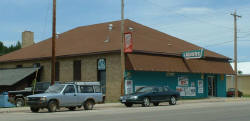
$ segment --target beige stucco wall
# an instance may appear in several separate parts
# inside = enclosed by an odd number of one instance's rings
[[[250,75],[248,76],[238,76],[238,86],[239,90],[243,92],[244,95],[250,95]],[[234,88],[234,82],[232,77],[231,76],[227,76],[227,89],[230,88]]]
[[[57,59],[58,62],[59,60],[60,65],[60,69],[59,80],[62,81],[72,81],[73,79],[73,61],[76,60],[81,60],[82,64],[81,69],[82,76],[81,74],[82,80],[80,81],[97,81],[97,59],[104,58],[106,59],[106,97],[107,101],[118,101],[119,97],[120,97],[121,77],[120,55],[118,54],[104,54],[100,55],[94,55],[86,56],[72,57]],[[50,64],[50,60],[37,60],[35,61],[31,61],[15,62],[0,64],[0,68],[16,68],[16,65],[22,64],[24,68],[25,67],[32,67],[34,63],[41,63],[39,64],[44,67],[41,73],[41,81],[50,81],[51,77],[51,73],[50,68],[51,68]]]

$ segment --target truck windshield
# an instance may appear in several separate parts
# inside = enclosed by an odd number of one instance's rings
[[[46,93],[60,93],[64,87],[66,85],[56,84],[54,85],[49,87],[45,92]]]

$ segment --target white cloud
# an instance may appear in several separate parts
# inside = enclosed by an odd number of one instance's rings
[[[214,10],[209,8],[201,7],[186,7],[182,8],[178,9],[180,10],[174,11],[178,14],[210,14],[214,12]]]

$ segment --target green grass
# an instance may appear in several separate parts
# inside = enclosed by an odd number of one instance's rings
[[[250,98],[250,95],[243,95],[243,97],[247,97]]]

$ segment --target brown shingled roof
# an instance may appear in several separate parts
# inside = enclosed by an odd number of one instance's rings
[[[187,60],[180,57],[172,57],[155,55],[137,54],[128,54],[126,60],[126,70],[145,71],[154,71],[171,72],[175,72],[194,73],[201,73],[220,74],[234,74],[234,72],[231,67],[230,63],[223,61],[204,60],[202,59],[189,59]]]
[[[110,22],[86,26],[79,27],[63,33],[60,35],[58,40],[56,40],[56,57],[65,56],[69,56],[85,54],[105,52],[116,51],[120,51],[120,41],[121,43],[120,34],[120,21],[113,21],[115,22]],[[200,49],[201,47],[195,45],[153,29],[142,25],[137,23],[130,20],[125,20],[125,31],[128,31],[128,27],[134,28],[133,34],[134,46],[134,51],[144,51],[142,52],[173,54],[180,55],[184,51]],[[51,55],[51,38],[40,42],[36,44],[16,51],[2,56],[0,56],[0,62],[16,61],[37,59],[44,58],[49,58]],[[211,51],[205,50],[205,57],[219,58],[224,59],[229,59],[229,58]],[[113,28],[111,32],[108,31],[108,25],[113,23]],[[110,41],[108,42],[104,42],[109,35]]]

